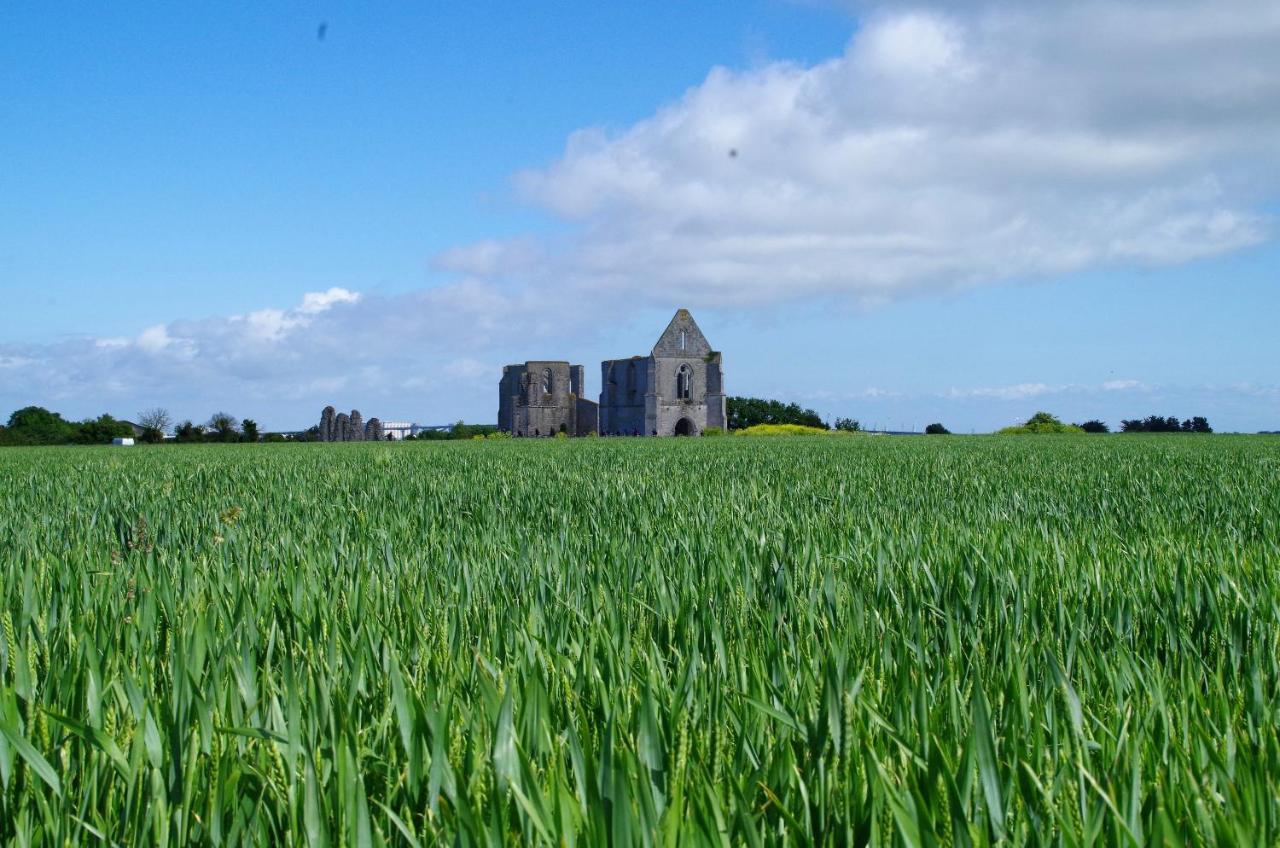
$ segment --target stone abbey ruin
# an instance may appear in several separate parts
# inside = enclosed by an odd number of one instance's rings
[[[599,403],[583,398],[585,367],[564,361],[536,360],[505,366],[499,386],[498,428],[517,436],[542,437],[563,433],[580,436],[595,432],[604,435],[699,435],[709,427],[725,428],[727,420],[721,354],[712,348],[691,315],[686,309],[679,309],[648,355],[602,362],[602,388]]]
[[[366,424],[358,410],[352,410],[350,414],[344,413],[335,413],[334,407],[326,406],[322,412],[318,430],[318,440],[324,442],[379,441],[384,439],[383,426],[377,417],[371,418]]]

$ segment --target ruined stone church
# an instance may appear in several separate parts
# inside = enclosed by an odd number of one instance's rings
[[[499,386],[498,428],[517,436],[585,435],[594,431],[604,435],[699,435],[709,427],[725,428],[727,419],[721,353],[714,351],[687,309],[679,309],[648,355],[602,362],[602,389],[598,404],[583,397],[585,368],[565,361],[539,360],[505,366]]]

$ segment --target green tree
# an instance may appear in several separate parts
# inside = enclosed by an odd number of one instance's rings
[[[1206,418],[1199,416],[1181,421],[1175,416],[1165,416],[1151,415],[1144,419],[1131,419],[1122,421],[1121,432],[1130,433],[1164,433],[1180,432],[1213,433]]]
[[[82,444],[110,444],[114,438],[132,437],[134,433],[132,426],[107,414],[103,414],[98,419],[87,419],[76,426],[73,441]]]
[[[1106,423],[1096,419],[1088,421],[1078,425],[1085,433],[1101,434],[1110,433],[1110,428]]]
[[[835,419],[834,429],[839,431],[856,432],[861,431],[862,427],[859,421],[855,419],[844,417]]]
[[[182,443],[194,443],[204,441],[204,428],[191,422],[190,420],[186,420],[177,425],[174,429],[174,435],[175,441]]]
[[[935,435],[946,435],[951,433],[942,423],[932,423],[926,426],[925,431],[926,434]]]
[[[63,444],[70,443],[76,435],[77,425],[63,419],[59,414],[37,406],[29,406],[12,413],[8,422],[6,435],[10,443],[35,445],[46,444]]]
[[[795,424],[826,429],[826,425],[816,411],[801,407],[795,403],[784,404],[780,401],[745,397],[729,397],[726,402],[729,428],[733,430],[742,429],[761,424]]]
[[[239,423],[235,416],[225,412],[220,411],[213,413],[206,426],[213,441],[232,442],[239,440],[240,434],[238,429]]]
[[[256,421],[249,419],[244,419],[241,423],[241,440],[245,442],[254,443],[259,442],[259,430]]]

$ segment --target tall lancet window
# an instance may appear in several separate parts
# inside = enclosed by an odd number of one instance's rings
[[[679,348],[683,351],[687,349],[687,331],[682,330],[680,333]]]
[[[553,378],[551,369],[544,369],[542,380],[542,389],[543,393],[548,395],[553,393]]]
[[[677,399],[689,399],[691,394],[692,369],[686,364],[682,364],[677,371],[677,380],[676,389]]]

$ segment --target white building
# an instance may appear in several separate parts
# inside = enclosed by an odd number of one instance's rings
[[[402,440],[408,436],[416,436],[422,430],[426,428],[421,425],[404,421],[389,421],[382,424],[384,435],[393,440]]]

